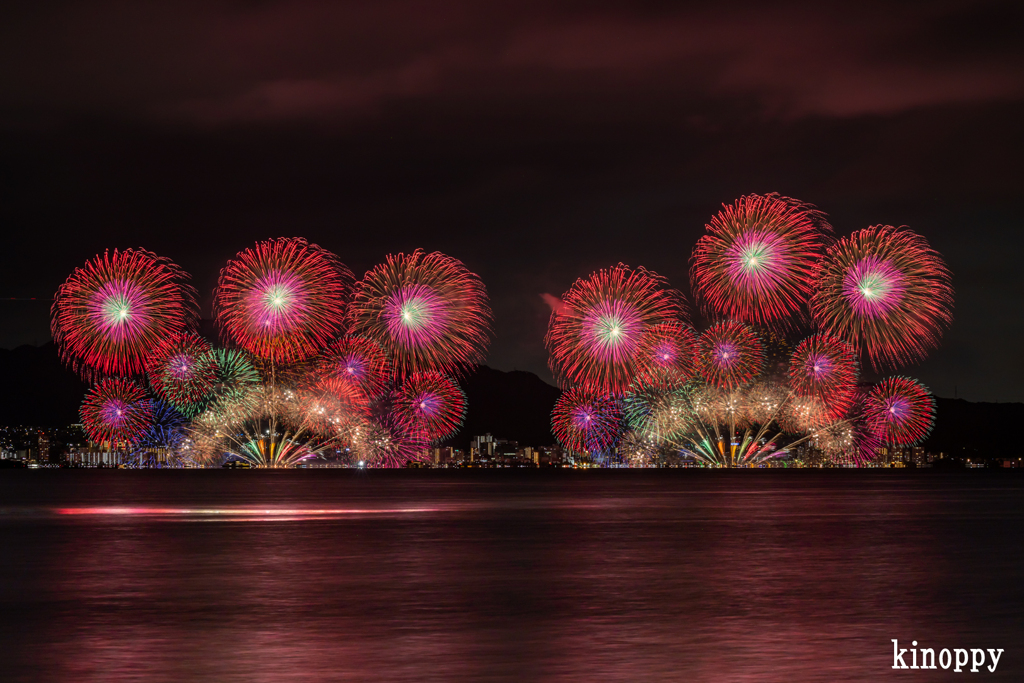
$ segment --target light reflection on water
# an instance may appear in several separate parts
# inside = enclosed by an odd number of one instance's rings
[[[918,473],[589,472],[524,474],[405,472],[357,475],[346,472],[13,472],[0,472],[0,599],[4,681],[326,681],[330,680],[761,681],[877,680],[892,674],[939,681],[957,676],[948,672],[893,672],[891,637],[940,647],[1001,647],[1007,650],[992,680],[1022,680],[1020,550],[1024,517],[1024,479],[1008,476]]]

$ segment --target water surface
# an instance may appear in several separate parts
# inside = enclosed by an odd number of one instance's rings
[[[966,674],[938,671],[892,671],[892,637],[931,648],[1005,648],[993,680],[1024,680],[1024,587],[1021,548],[1024,537],[1024,478],[1003,472],[699,471],[589,471],[585,472],[381,471],[18,471],[0,471],[0,681],[247,681],[850,681],[886,679],[958,680]]]

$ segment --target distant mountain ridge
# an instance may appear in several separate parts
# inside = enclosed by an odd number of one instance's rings
[[[463,429],[446,443],[465,449],[473,436],[491,433],[494,437],[518,441],[522,445],[543,446],[555,443],[550,427],[550,413],[560,391],[532,373],[523,371],[504,372],[481,365],[460,380],[469,401]],[[75,374],[61,363],[54,344],[49,342],[41,346],[22,346],[12,350],[0,349],[0,424],[62,427],[79,421],[78,410],[87,387]],[[1017,424],[1024,424],[1024,403],[974,403],[961,399],[936,398],[937,411],[935,428],[923,445],[931,452],[966,457],[1016,457],[1024,455],[1024,443],[1008,434]]]

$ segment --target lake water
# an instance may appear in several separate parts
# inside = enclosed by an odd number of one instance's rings
[[[125,681],[705,681],[1024,680],[1024,478],[1015,472],[779,471],[395,471],[8,471],[0,473],[0,681],[118,682]],[[1005,649],[996,672],[893,671],[892,637],[909,647]]]

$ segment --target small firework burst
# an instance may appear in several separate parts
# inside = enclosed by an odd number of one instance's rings
[[[822,214],[812,206],[787,197],[772,194],[767,196],[748,195],[723,208],[706,227],[708,233],[697,242],[692,259],[691,277],[694,291],[707,313],[745,322],[768,325],[784,322],[801,312],[812,292],[813,277],[817,263],[824,251],[824,238],[832,230]]]
[[[656,385],[635,385],[625,397],[623,403],[623,408],[625,420],[632,432],[639,438],[645,438],[658,443],[678,440],[690,426],[694,418],[687,393],[682,388],[664,389]]]
[[[929,434],[934,422],[935,402],[931,393],[919,381],[906,377],[889,377],[876,384],[869,392],[864,402],[864,415],[871,431],[879,437],[884,445],[893,446],[908,446],[917,444]]]
[[[597,394],[579,389],[569,389],[562,394],[556,402],[552,415],[552,426],[555,435],[563,446],[576,453],[607,453],[614,447],[619,438],[623,420],[620,401],[612,397]]]
[[[703,333],[700,340],[700,370],[703,377],[708,383],[723,389],[733,389],[752,380],[762,371],[765,359],[763,347],[758,337],[751,328],[741,323],[730,321],[723,321],[715,324]]]
[[[349,317],[353,333],[376,342],[391,357],[393,372],[400,377],[416,372],[429,371],[457,374],[483,361],[490,338],[491,312],[485,287],[479,277],[467,269],[461,261],[438,252],[428,253],[418,250],[410,254],[389,255],[385,263],[370,271],[357,286]]]
[[[818,275],[816,292],[811,302],[811,309],[815,319],[823,330],[865,351],[874,367],[891,367],[920,360],[937,345],[944,329],[951,321],[953,294],[949,272],[939,254],[932,249],[924,238],[908,229],[889,226],[877,226],[855,232],[829,249]]]
[[[87,394],[81,407],[80,414],[83,426],[93,442],[108,442],[113,445],[129,445],[137,443],[146,435],[153,423],[153,406],[144,389],[131,380],[122,378],[104,378],[91,388]]]
[[[173,262],[142,249],[115,250],[91,260],[72,274],[57,291],[52,308],[51,328],[54,340],[63,359],[89,380],[108,375],[141,375],[145,370],[145,359],[154,347],[168,337],[176,335],[191,328],[198,318],[194,290],[188,283],[188,276]]]
[[[466,400],[464,392],[452,378],[436,372],[414,373],[400,383],[392,397],[392,407],[396,421],[403,433],[421,433],[427,442],[436,442],[454,434],[462,424],[466,409]]]
[[[671,321],[651,326],[642,336],[637,356],[637,374],[635,382],[640,384],[668,388],[682,386],[692,377],[696,369],[699,355],[699,346],[698,337],[691,327],[680,322]]]
[[[854,350],[846,343],[824,334],[815,334],[801,342],[794,351],[790,361],[788,375],[790,385],[798,396],[817,398],[823,403],[832,418],[838,419],[848,412],[855,400],[859,369]]]
[[[371,399],[381,397],[385,392],[392,373],[388,358],[377,343],[367,338],[349,335],[333,342],[319,358],[316,372],[323,379],[348,383],[358,388],[366,396]]]
[[[241,252],[221,271],[214,297],[216,319],[228,341],[263,359],[276,363],[290,363],[307,359],[319,352],[342,332],[353,280],[351,273],[334,254],[301,238],[279,238],[257,243],[254,247]]]
[[[682,321],[685,314],[681,295],[668,287],[661,277],[642,268],[634,269],[621,265],[598,271],[586,278],[578,280],[562,298],[563,307],[552,314],[546,339],[551,369],[563,386],[582,386],[599,393],[623,394],[644,368],[638,366],[644,335],[655,325]]]
[[[195,415],[203,408],[213,392],[216,384],[217,374],[211,346],[206,340],[193,333],[182,333],[168,338],[158,345],[147,360],[147,369],[150,385],[157,396],[165,400],[180,412],[188,416]]]
[[[408,432],[401,429],[388,415],[378,419],[372,419],[359,424],[352,432],[351,441],[351,456],[354,461],[362,462],[365,466],[390,468],[401,467],[410,462],[426,461],[429,444],[423,432]]]

